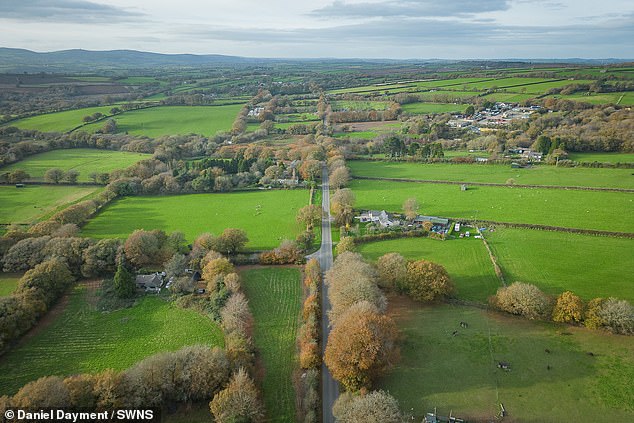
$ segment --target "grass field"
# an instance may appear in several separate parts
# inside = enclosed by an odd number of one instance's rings
[[[0,297],[9,296],[16,289],[18,282],[22,275],[14,273],[4,273],[0,272]]]
[[[376,111],[386,110],[389,106],[389,102],[379,101],[370,101],[342,100],[332,101],[331,106],[333,111],[352,110],[363,110],[361,111],[378,110]]]
[[[569,153],[570,160],[582,162],[593,162],[626,163],[634,163],[634,153],[602,153],[598,152],[596,153]]]
[[[412,197],[418,200],[422,214],[470,219],[469,218],[507,222],[526,223],[611,231],[634,232],[634,218],[632,212],[634,204],[634,194],[628,193],[544,189],[473,186],[463,193],[457,185],[410,183],[404,182],[353,180],[350,186],[356,195],[355,209],[374,210],[401,211],[403,202]]]
[[[223,346],[223,337],[220,328],[210,320],[194,311],[182,309],[158,297],[144,297],[134,307],[108,313],[97,311],[87,297],[89,292],[83,287],[77,287],[72,292],[67,308],[47,328],[10,351],[0,359],[0,393],[11,394],[27,382],[46,375],[69,375],[77,373],[94,373],[110,368],[121,370],[131,366],[145,357],[161,351],[172,351],[187,345],[205,344]]]
[[[11,122],[8,126],[14,126],[23,129],[31,129],[46,132],[65,132],[69,131],[83,123],[83,117],[99,112],[107,115],[113,106],[100,106],[66,111],[39,115]],[[103,126],[102,122],[99,127]]]
[[[94,186],[81,187],[77,186],[34,186],[28,185],[23,188],[16,188],[12,186],[0,186],[0,223],[4,224],[17,223],[30,223],[42,218],[74,202],[76,202],[102,189],[102,188]]]
[[[254,341],[264,368],[262,385],[264,398],[270,422],[288,422],[295,421],[295,394],[293,382],[293,372],[297,365],[296,349],[296,340],[301,308],[302,287],[299,269],[281,268],[250,269],[242,273],[244,290],[247,296],[254,319]]]
[[[465,111],[469,104],[434,103],[424,103],[414,103],[406,104],[402,106],[402,110],[409,113],[416,114],[439,114],[444,113],[457,112],[461,113]]]
[[[210,106],[164,106],[129,111],[115,117],[117,124],[118,132],[126,132],[133,135],[143,135],[151,137],[166,135],[185,134],[194,133],[204,135],[213,135],[219,131],[228,131],[242,106],[238,105]],[[104,123],[100,122],[85,127],[86,131],[96,131],[102,127]]]
[[[250,240],[247,247],[251,249],[271,249],[277,247],[283,239],[294,239],[301,229],[294,219],[298,209],[308,204],[309,194],[308,190],[280,190],[262,191],[208,194],[198,194],[171,196],[130,197],[117,200],[92,219],[83,227],[82,232],[85,236],[97,238],[124,238],[136,229],[161,229],[167,231],[182,231],[190,242],[204,232],[219,234],[224,228],[239,228],[245,230]]]
[[[575,327],[535,322],[489,312],[482,309],[448,305],[422,306],[414,304],[411,300],[390,298],[390,312],[396,319],[404,339],[401,345],[401,360],[394,369],[376,383],[376,387],[387,390],[398,399],[402,410],[412,410],[418,418],[437,407],[439,414],[447,416],[451,410],[454,416],[471,421],[494,421],[502,402],[508,414],[504,421],[523,422],[551,422],[632,421],[634,417],[634,390],[631,382],[634,377],[634,345],[629,337],[612,335]],[[506,372],[496,367],[498,361],[510,362],[511,370]],[[460,321],[468,322],[468,329],[459,328]],[[450,336],[457,329],[457,336]]]
[[[372,139],[378,136],[379,133],[374,131],[360,131],[356,132],[346,132],[333,134],[335,138],[341,138],[362,139]]]
[[[355,176],[363,176],[428,180],[443,180],[463,182],[476,182],[505,184],[509,178],[513,178],[516,184],[533,185],[608,187],[634,189],[634,177],[632,169],[587,168],[567,168],[544,165],[515,169],[505,165],[471,164],[429,164],[398,162],[349,161],[348,165]],[[478,154],[478,156],[484,156],[488,154]]]
[[[456,287],[456,295],[462,299],[486,302],[488,296],[494,294],[500,285],[487,252],[481,240],[470,238],[442,241],[425,238],[406,238],[394,240],[383,241],[361,244],[357,249],[365,258],[375,261],[381,256],[390,252],[396,252],[411,260],[425,259],[442,265],[446,268]]]
[[[19,162],[4,167],[0,167],[0,173],[9,172],[19,169],[26,171],[31,177],[31,180],[42,180],[46,170],[56,167],[66,171],[73,169],[79,172],[79,181],[83,182],[90,181],[89,174],[92,172],[105,173],[110,172],[116,169],[123,169],[143,159],[150,158],[151,154],[136,153],[121,151],[116,151],[93,149],[68,149],[54,150],[30,156]]]
[[[505,228],[501,228],[492,233],[484,233],[508,281],[521,281],[535,284],[549,294],[557,295],[566,290],[571,290],[586,300],[597,297],[608,297],[612,296],[634,302],[634,264],[634,239],[600,237],[588,235]],[[578,271],[581,264],[584,271]]]

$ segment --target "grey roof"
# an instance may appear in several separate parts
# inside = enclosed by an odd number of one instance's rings
[[[162,283],[162,279],[159,275],[155,274],[149,275],[137,275],[135,281],[137,285],[141,285],[145,287],[160,287]]]

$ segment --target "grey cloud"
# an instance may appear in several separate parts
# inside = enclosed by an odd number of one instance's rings
[[[350,3],[340,0],[336,0],[331,4],[319,9],[314,10],[308,15],[323,18],[346,17],[354,17],[358,18],[398,16],[405,17],[435,17],[458,16],[467,16],[479,13],[508,10],[509,6],[509,0],[483,0],[479,1],[459,0],[443,2],[436,0],[389,0],[378,3]]]
[[[17,1],[6,1],[0,2],[0,18],[7,19],[25,21],[42,21],[53,20],[57,22],[90,23],[100,22],[105,23],[125,21],[142,17],[143,13],[129,10],[105,4],[96,3],[83,0],[19,0]]]
[[[555,49],[562,50],[562,58],[568,48],[583,46],[598,52],[617,49],[622,52],[623,57],[634,57],[634,53],[629,40],[634,39],[634,19],[625,19],[594,25],[583,25],[550,27],[497,25],[485,22],[461,22],[453,20],[411,19],[396,17],[377,21],[319,29],[296,29],[292,30],[258,29],[207,28],[201,27],[191,28],[180,34],[184,38],[191,37],[201,40],[218,40],[240,42],[262,45],[303,45],[331,49],[334,55],[338,52],[378,46],[438,47],[456,49],[466,52],[488,49],[495,52],[500,47],[513,52],[516,58],[529,54],[538,46],[551,50]]]

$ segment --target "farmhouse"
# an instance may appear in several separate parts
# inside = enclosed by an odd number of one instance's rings
[[[390,227],[396,225],[398,225],[398,221],[390,214],[389,214],[384,210],[380,211],[372,210],[363,213],[359,216],[354,217],[360,220],[361,223],[377,223],[383,227]]]
[[[160,273],[155,273],[148,275],[137,275],[135,281],[137,289],[143,290],[147,292],[159,292],[164,279]]]

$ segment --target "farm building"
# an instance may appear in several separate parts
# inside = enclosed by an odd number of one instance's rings
[[[161,286],[163,282],[163,276],[159,273],[156,273],[148,275],[137,275],[135,281],[137,289],[141,289],[147,292],[156,292],[160,291]]]
[[[382,227],[390,227],[396,225],[398,225],[398,221],[390,214],[389,214],[384,210],[380,211],[372,210],[363,213],[359,216],[354,217],[360,220],[361,223],[378,223]]]
[[[421,224],[427,221],[431,222],[434,226],[438,226],[444,228],[442,229],[447,228],[449,224],[449,220],[445,218],[441,218],[433,216],[425,216],[419,215],[414,219],[414,223]]]

